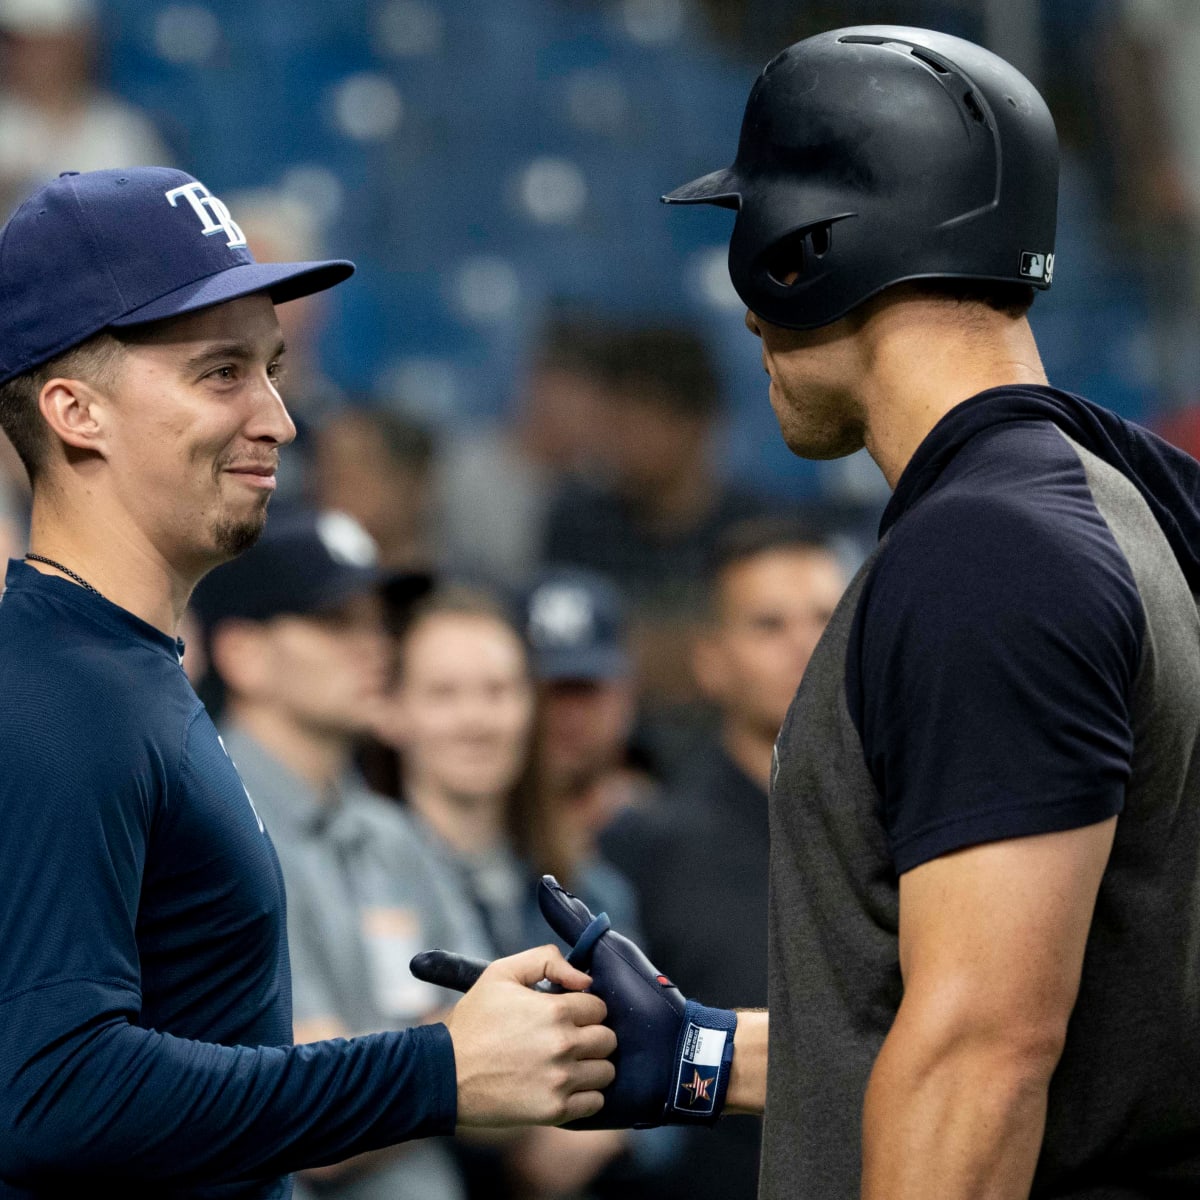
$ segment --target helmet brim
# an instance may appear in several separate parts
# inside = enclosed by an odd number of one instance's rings
[[[740,208],[742,184],[731,166],[710,173],[694,180],[661,197],[663,204],[691,204],[708,203],[735,209]]]

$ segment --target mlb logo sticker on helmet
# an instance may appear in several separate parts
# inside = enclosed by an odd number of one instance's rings
[[[1021,256],[1019,272],[1021,276],[1028,279],[1041,281],[1048,285],[1052,282],[1054,267],[1054,253],[1046,254],[1034,252],[1023,252]]]

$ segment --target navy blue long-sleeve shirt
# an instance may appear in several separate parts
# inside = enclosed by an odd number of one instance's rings
[[[176,642],[128,612],[64,580],[12,562],[0,612],[0,1198],[74,1196],[81,1180],[119,1182],[124,1196],[286,1198],[290,1170],[329,1162],[402,1139],[452,1132],[456,1113],[454,1054],[444,1025],[293,1047],[283,883],[273,847],[211,722],[183,674]]]

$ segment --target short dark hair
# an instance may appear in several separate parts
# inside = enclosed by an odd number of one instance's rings
[[[326,419],[325,428],[334,428],[343,422],[362,422],[377,436],[391,463],[401,469],[417,472],[427,471],[433,461],[437,447],[435,437],[427,425],[409,416],[380,406],[375,398],[366,395],[352,398],[350,405],[333,413]]]
[[[48,361],[0,385],[0,427],[8,437],[24,466],[32,485],[44,464],[47,448],[46,426],[39,409],[39,396],[46,383],[56,377],[80,378],[103,385],[111,381],[115,366],[124,344],[108,330],[102,331]]]
[[[1036,289],[1030,285],[1004,281],[944,278],[913,281],[909,286],[919,293],[953,301],[978,303],[1014,319],[1027,316],[1036,296]]]
[[[834,552],[829,538],[798,516],[775,513],[747,518],[729,524],[718,534],[708,558],[708,577],[714,588],[721,575],[734,566],[767,553],[792,550]]]
[[[608,368],[608,345],[611,323],[603,314],[573,305],[558,304],[543,322],[537,336],[533,357],[534,367],[546,370],[557,370],[585,377],[604,377]]]
[[[608,339],[606,382],[610,388],[634,395],[669,412],[705,418],[715,415],[722,406],[722,391],[713,358],[704,340],[691,329],[666,326],[650,326],[616,332]]]
[[[429,619],[441,616],[455,616],[490,620],[511,630],[526,651],[526,641],[517,615],[511,603],[498,592],[466,582],[448,581],[427,588],[408,604],[402,620],[397,623],[395,632],[403,644],[415,628]]]

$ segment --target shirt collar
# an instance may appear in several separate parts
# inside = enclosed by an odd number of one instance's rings
[[[5,592],[35,595],[66,605],[107,630],[136,641],[156,652],[166,654],[177,665],[181,664],[184,647],[183,641],[167,634],[106,598],[62,577],[43,573],[19,558],[8,561]]]

